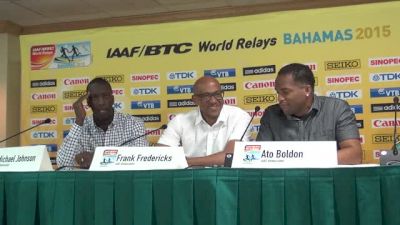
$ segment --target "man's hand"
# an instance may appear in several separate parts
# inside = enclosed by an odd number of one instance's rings
[[[84,151],[76,155],[75,158],[76,163],[82,168],[87,169],[90,167],[93,157],[94,153],[92,152],[88,152]]]
[[[82,126],[85,118],[86,116],[86,112],[83,103],[84,100],[88,98],[89,94],[90,93],[85,93],[87,94],[83,95],[80,97],[73,103],[73,107],[75,112],[76,118],[75,123],[80,126]]]

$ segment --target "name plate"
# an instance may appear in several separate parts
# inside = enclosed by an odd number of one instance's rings
[[[153,170],[176,169],[182,169],[188,167],[184,152],[182,147],[97,147],[89,170],[94,171],[104,171],[127,170]]]
[[[51,171],[53,170],[47,150],[46,145],[39,145],[35,146],[12,147],[0,148],[0,171],[20,172],[33,171]]]
[[[268,141],[266,142],[236,142],[234,152],[232,164],[232,168],[324,168],[335,167],[338,165],[337,158],[337,147],[335,141]]]

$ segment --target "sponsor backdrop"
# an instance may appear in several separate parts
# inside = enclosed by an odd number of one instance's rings
[[[51,118],[51,123],[35,129],[21,136],[21,145],[46,144],[53,157],[74,120],[72,104],[83,93],[88,82],[97,75],[111,81],[115,97],[115,110],[142,117],[148,131],[155,129],[166,123],[178,113],[192,110],[191,95],[194,81],[201,76],[211,76],[219,79],[225,92],[225,103],[238,106],[252,114],[255,106],[266,107],[277,102],[277,96],[274,90],[274,81],[277,71],[284,65],[294,62],[306,63],[314,72],[317,80],[316,93],[347,100],[356,114],[360,131],[365,163],[376,162],[379,156],[379,150],[391,147],[394,122],[394,110],[393,97],[400,94],[400,32],[398,23],[400,7],[400,2],[390,2],[357,6],[273,13],[231,18],[137,26],[129,26],[21,36],[22,56],[22,102],[21,129],[34,125],[47,118]],[[252,130],[254,138],[259,130],[261,111],[255,117]],[[156,132],[148,137],[150,141],[156,142],[161,132]]]

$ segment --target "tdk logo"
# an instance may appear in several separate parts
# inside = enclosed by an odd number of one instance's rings
[[[363,113],[363,106],[361,105],[350,105],[350,107],[354,114],[358,114]]]
[[[132,88],[131,90],[131,94],[134,95],[140,95],[138,96],[145,95],[160,95],[160,87],[143,87],[139,88]]]
[[[371,73],[370,76],[370,81],[373,82],[378,82],[395,81],[399,81],[400,79],[400,72],[390,72],[386,73]]]
[[[341,90],[337,91],[331,91],[327,92],[327,96],[328,96],[341,99],[358,99],[362,98],[362,91],[360,90]]]
[[[183,71],[179,72],[168,72],[167,75],[167,79],[170,80],[192,80],[196,78],[197,76],[197,72],[195,71]]]
[[[370,89],[370,97],[390,97],[399,96],[400,94],[400,88],[372,88],[374,89]]]
[[[131,109],[151,109],[160,108],[161,105],[160,100],[155,100],[151,101],[132,101],[131,104]]]
[[[124,102],[114,102],[113,107],[115,110],[119,111],[124,109]]]
[[[182,85],[178,86],[167,86],[167,94],[180,94],[193,93],[193,85]]]
[[[236,91],[236,83],[221,83],[220,86],[221,86],[221,90],[224,91]]]
[[[233,77],[237,76],[234,68],[229,68],[231,69],[223,69],[209,70],[205,70],[204,72],[204,76],[208,76],[216,78]]]
[[[57,138],[57,131],[35,131],[31,133],[31,138],[34,139],[52,139]]]

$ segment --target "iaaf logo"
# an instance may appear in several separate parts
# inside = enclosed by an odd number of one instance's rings
[[[91,80],[87,77],[83,77],[81,78],[69,78],[63,79],[63,84],[66,86],[70,86],[83,85],[87,85],[90,81]]]
[[[371,58],[369,60],[369,66],[372,67],[376,67],[393,66],[400,65],[400,56],[397,56],[393,57],[389,57]]]
[[[75,117],[67,117],[63,118],[63,125],[73,125],[75,122]]]
[[[269,88],[274,88],[275,86],[275,80],[260,80],[258,81],[251,81],[245,82],[244,81],[243,86],[245,90],[262,89]]]
[[[142,82],[155,81],[159,81],[160,79],[160,74],[158,73],[149,73],[145,74],[132,74],[131,77],[131,82]]]
[[[394,112],[396,108],[395,104],[393,103],[383,103],[381,104],[371,104],[371,111],[372,113],[381,112]],[[397,105],[397,111],[400,111],[400,105]]]
[[[228,69],[223,69],[205,70],[204,72],[204,76],[208,76],[216,78],[234,77],[236,76],[236,73],[234,68],[230,68]]]
[[[326,77],[326,84],[330,85],[339,84],[350,84],[361,83],[361,75],[357,74],[353,74],[355,75],[348,75],[330,76]]]
[[[395,81],[399,81],[400,79],[400,72],[389,72],[385,73],[371,73],[370,76],[370,81],[373,82],[380,82]]]
[[[363,106],[361,105],[350,105],[350,107],[354,114],[358,114],[363,113]]]
[[[400,94],[400,89],[399,87],[397,88],[374,88],[370,89],[370,97],[390,97],[399,96]]]
[[[31,134],[31,139],[53,139],[57,138],[57,131],[33,131]]]
[[[124,90],[124,88],[116,88],[112,90],[113,95],[118,96],[124,96],[125,95]]]
[[[261,110],[257,112],[256,113],[254,109],[252,110],[246,110],[246,113],[247,111],[252,118],[254,114],[254,118],[260,118],[263,116],[264,112],[264,111]]]
[[[362,98],[362,90],[360,89],[356,90],[347,90],[329,91],[327,92],[327,96],[328,96],[341,99],[358,99]]]
[[[167,86],[167,94],[182,94],[193,93],[193,85],[182,85],[178,86]]]
[[[115,110],[119,111],[124,109],[124,102],[122,102],[116,101],[118,102],[114,102],[113,107]]]
[[[192,80],[196,78],[197,76],[197,72],[195,71],[181,71],[179,72],[167,72],[167,79],[170,80]]]
[[[63,107],[63,112],[74,112],[74,108],[73,108],[72,104],[64,104]],[[84,107],[87,112],[90,108],[87,104],[84,104]]]
[[[390,128],[394,127],[395,123],[394,119],[389,119],[383,118],[385,119],[375,119],[371,120],[372,124],[372,128]],[[396,123],[397,126],[400,126],[400,120],[397,120]]]
[[[44,93],[32,93],[31,95],[31,99],[34,100],[53,100],[57,99],[57,94],[54,92],[46,92]]]
[[[47,118],[34,118],[36,119],[31,119],[31,126],[34,126],[44,122]],[[49,118],[51,119],[50,123],[46,123],[42,125],[44,126],[55,125],[57,125],[57,119],[55,118]]]
[[[146,128],[145,134],[146,132],[147,136],[160,136],[161,134],[161,130],[156,130],[159,128]]]
[[[131,90],[131,94],[134,95],[142,96],[143,95],[160,95],[161,91],[160,92],[160,87],[141,87],[139,88],[132,88]]]
[[[236,97],[224,97],[224,104],[229,105],[237,105],[237,101]]]
[[[160,108],[161,105],[160,100],[155,100],[151,101],[132,101],[131,104],[131,109],[151,109]]]

